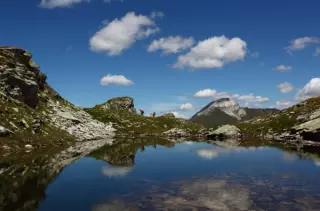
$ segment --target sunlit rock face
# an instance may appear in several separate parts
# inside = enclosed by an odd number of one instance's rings
[[[247,108],[242,107],[236,102],[230,98],[222,98],[211,102],[203,108],[190,119],[196,123],[200,123],[206,126],[211,126],[227,124],[234,124],[240,121],[247,120],[259,116],[278,112],[278,110],[274,109],[251,108]]]

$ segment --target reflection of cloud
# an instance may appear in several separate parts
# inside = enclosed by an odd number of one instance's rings
[[[104,166],[103,165],[102,170],[103,175],[110,177],[119,177],[127,175],[128,173],[132,171],[132,168],[128,167],[118,167],[108,166]]]
[[[172,187],[165,188],[155,185],[148,191],[148,195],[143,195],[132,203],[126,201],[121,198],[122,201],[118,200],[114,200],[104,204],[96,205],[93,207],[93,211],[121,210],[126,211],[138,210],[142,204],[145,209],[143,210],[217,210],[226,211],[233,210],[246,211],[250,209],[249,192],[248,188],[242,185],[233,183],[229,183],[225,180],[203,179],[197,180],[189,180],[174,182]],[[164,191],[168,194],[163,194]]]
[[[214,148],[209,148],[197,149],[196,151],[197,155],[205,159],[213,159],[219,157],[220,154],[229,154],[233,152],[243,152],[259,150],[261,148],[259,147],[247,147],[249,148],[243,147],[232,147],[234,146],[222,147],[218,146]]]
[[[191,141],[187,141],[183,143],[189,145],[191,145],[195,143]]]
[[[319,167],[320,167],[320,161],[314,161],[314,164]]]
[[[293,162],[297,160],[297,156],[296,153],[293,153],[285,152],[284,151],[283,158],[284,161]]]
[[[198,155],[199,156],[205,159],[213,159],[218,157],[219,155],[219,154],[216,150],[212,149],[199,149],[201,150],[197,150],[196,152]]]

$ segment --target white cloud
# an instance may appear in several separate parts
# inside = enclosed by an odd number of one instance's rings
[[[126,175],[133,170],[131,169],[133,168],[127,167],[122,167],[104,166],[103,165],[102,170],[103,175],[110,177],[122,177]]]
[[[280,100],[276,102],[275,106],[272,106],[279,109],[284,109],[289,107],[293,105],[294,103],[294,101],[292,100]]]
[[[174,65],[175,68],[184,68],[184,67],[197,69],[200,68],[221,68],[226,64],[232,62],[243,59],[246,54],[246,49],[247,45],[246,42],[237,37],[230,39],[224,36],[218,37],[212,37],[206,40],[201,41],[187,53],[178,57],[178,61]]]
[[[320,96],[320,78],[313,78],[305,85],[303,89],[299,90],[296,96],[296,99],[301,100],[303,100],[312,97]]]
[[[141,15],[137,15],[133,12],[130,12],[120,19],[116,19],[109,23],[95,34],[90,40],[90,46],[92,51],[99,52],[106,52],[109,56],[119,55],[125,50],[129,48],[138,40],[144,39],[160,30],[153,21],[149,17]]]
[[[280,72],[284,72],[290,70],[292,70],[292,67],[290,66],[280,65],[272,69],[275,70],[276,70]]]
[[[315,54],[313,55],[317,56],[320,56],[320,48],[316,48]]]
[[[41,0],[40,5],[40,7],[46,8],[50,9],[60,7],[71,7],[72,5],[81,3],[85,2],[89,2],[89,0]]]
[[[159,11],[153,11],[150,16],[152,19],[157,18],[155,17],[160,17],[160,18],[164,17],[164,13]]]
[[[266,97],[259,96],[255,96],[254,94],[245,95],[235,94],[231,94],[227,92],[217,92],[216,90],[210,89],[205,89],[197,92],[194,96],[194,97],[201,98],[212,98],[216,99],[225,98],[231,98],[243,101],[245,102],[248,107],[249,103],[265,103],[269,101],[270,99]]]
[[[188,119],[188,117],[176,111],[171,111],[173,112],[168,112],[166,113],[171,113],[177,118]]]
[[[265,103],[271,100],[268,97],[256,96],[252,93],[248,95],[237,95],[239,94],[232,95],[233,98],[243,101],[247,103]]]
[[[313,44],[317,44],[320,43],[320,39],[317,37],[300,37],[302,38],[298,38],[294,40],[292,40],[290,41],[290,45],[288,47],[284,48],[289,52],[300,50],[304,49],[306,46]]]
[[[120,75],[113,75],[109,74],[107,75],[102,78],[101,77],[100,84],[103,86],[112,85],[110,84],[121,85],[127,86],[129,85],[133,85],[134,83],[130,80],[125,77],[126,76]]]
[[[184,103],[186,104],[182,104],[180,107],[181,110],[193,110],[194,108],[192,104],[190,103]]]
[[[149,45],[148,50],[150,52],[154,52],[158,50],[161,50],[164,54],[177,53],[190,48],[193,46],[195,41],[194,40],[192,37],[188,38],[184,38],[180,36],[174,36],[176,37],[171,36],[169,37],[163,38],[156,40],[155,40]]]
[[[217,92],[216,90],[210,89],[203,89],[205,90],[201,90],[197,92],[194,96],[194,97],[201,98],[207,98],[211,97],[216,99],[225,98],[229,98],[232,96],[229,93],[225,92]]]
[[[277,88],[279,88],[281,93],[288,93],[292,92],[294,88],[291,84],[287,82],[284,82],[279,84],[278,83]]]
[[[197,92],[194,96],[198,98],[203,98],[214,97],[214,95],[215,95],[217,91],[216,90],[208,89],[203,89],[205,90],[201,90]]]

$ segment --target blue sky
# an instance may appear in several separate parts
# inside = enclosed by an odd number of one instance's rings
[[[184,116],[189,116],[202,106],[220,97],[231,97],[242,105],[253,107],[285,107],[305,98],[320,95],[320,30],[319,26],[320,16],[320,2],[316,0],[296,1],[289,0],[277,1],[273,0],[263,1],[250,0],[240,1],[191,0],[186,1],[162,0],[90,0],[30,0],[26,1],[12,0],[0,2],[0,18],[1,22],[0,45],[14,45],[31,51],[36,62],[48,76],[48,83],[52,86],[63,96],[73,103],[80,106],[93,106],[116,96],[130,96],[134,98],[136,107],[144,109],[147,113],[173,110]]]

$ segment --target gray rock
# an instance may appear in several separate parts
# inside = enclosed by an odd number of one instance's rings
[[[118,98],[113,98],[107,101],[105,105],[108,106],[110,105],[112,107],[124,109],[128,109],[130,111],[134,113],[136,113],[136,109],[134,107],[134,99],[130,97],[116,97]]]
[[[10,130],[2,126],[0,126],[0,137],[4,137],[7,136],[11,134],[12,134],[14,133]]]
[[[57,115],[65,119],[70,120],[73,122],[77,123],[81,123],[81,121],[73,116],[72,114],[68,112],[63,112],[59,111],[58,110]]]
[[[239,138],[241,137],[241,133],[240,129],[235,126],[231,125],[226,125],[222,126],[213,132],[208,135],[214,137],[229,138]]]
[[[296,120],[301,123],[304,122],[308,121],[309,119],[309,115],[307,114],[302,114],[304,115],[299,115]]]
[[[176,128],[172,128],[174,129],[171,129],[167,131],[163,132],[163,135],[167,137],[187,137],[191,135],[185,131],[186,130]]]
[[[312,119],[320,118],[320,109],[318,109],[312,113],[311,114],[309,118],[309,120],[314,120]]]
[[[302,136],[304,140],[307,140],[311,141],[320,142],[320,118],[316,118],[296,126],[292,128],[291,132]]]

